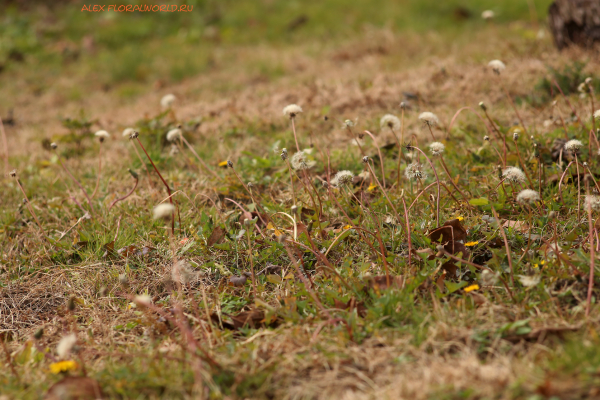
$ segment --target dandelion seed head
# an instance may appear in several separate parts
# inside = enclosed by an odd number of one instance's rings
[[[519,275],[518,278],[521,284],[527,288],[536,286],[541,280],[541,276],[535,276]]]
[[[129,138],[134,131],[134,129],[132,128],[125,128],[122,133],[122,137]]]
[[[430,112],[424,112],[419,115],[418,119],[422,121],[422,122],[430,127],[434,127],[438,125],[439,123],[439,118],[434,113]]]
[[[285,161],[288,157],[288,152],[286,148],[283,148],[280,156],[283,161]]]
[[[487,111],[487,107],[483,101],[481,101],[480,103],[479,101],[479,106],[483,111]]]
[[[169,130],[166,137],[169,142],[172,142],[182,137],[182,133],[181,129],[177,128]]]
[[[386,127],[394,131],[399,131],[401,128],[401,124],[400,120],[397,116],[390,114],[386,114],[381,118],[380,123],[380,127],[382,128],[386,128]]]
[[[51,149],[56,150],[58,146],[57,143],[53,142],[50,145]]]
[[[515,130],[513,133],[513,140],[516,141],[518,140],[520,135],[520,131],[519,130]]]
[[[348,119],[346,119],[343,124],[342,128],[351,128],[355,126],[355,124],[352,120]]]
[[[598,110],[596,110],[593,115],[594,118],[596,119],[600,119],[600,109]]]
[[[11,171],[10,170],[9,175],[10,177],[15,178],[17,175],[17,170],[15,169]]]
[[[176,96],[172,94],[168,94],[164,96],[163,96],[160,101],[161,106],[166,109],[171,108],[174,103],[176,100]]]
[[[488,135],[485,135],[483,139],[485,140],[483,141],[489,141],[490,139]]]
[[[440,156],[444,153],[445,147],[445,145],[443,143],[439,142],[434,142],[429,145],[429,147],[431,152],[433,156]]]
[[[513,183],[524,183],[526,179],[526,177],[524,173],[520,168],[516,167],[509,167],[504,170],[502,175],[505,179],[506,180]]]
[[[134,130],[130,135],[129,137],[130,139],[131,140],[135,139],[139,137],[139,133],[138,132]]]
[[[529,189],[524,189],[518,194],[516,199],[518,203],[523,204],[532,204],[540,200],[540,198],[539,193],[533,190]]]
[[[141,306],[147,306],[151,304],[152,304],[152,299],[150,296],[146,295],[137,295],[136,297],[135,295],[134,302],[135,304]]]
[[[103,130],[96,131],[94,135],[99,138],[99,141],[102,142],[106,139],[110,137],[110,135],[107,131]]]
[[[565,143],[564,148],[567,151],[569,151],[573,153],[578,153],[581,148],[583,147],[583,143],[579,140],[573,139]]]
[[[291,158],[291,165],[294,170],[307,170],[315,166],[317,162],[309,159],[305,150],[295,153]]]
[[[481,15],[482,19],[487,20],[485,21],[493,19],[495,16],[495,15],[494,11],[490,10],[484,10]]]
[[[337,172],[332,181],[332,184],[339,186],[350,185],[353,181],[354,175],[351,171],[345,170]]]
[[[406,178],[410,180],[417,179],[421,179],[419,180],[425,179],[427,175],[426,174],[423,170],[422,165],[417,162],[413,162],[413,163],[407,165],[407,166],[404,172]]]
[[[493,60],[489,62],[488,65],[495,73],[499,75],[501,72],[505,70],[506,66],[502,61],[498,60]]]
[[[233,169],[234,166],[232,161],[231,160],[227,160],[227,165],[228,167]]]
[[[57,346],[56,351],[59,357],[63,359],[67,358],[70,354],[77,342],[77,338],[75,334],[70,334],[63,337],[59,342]]]
[[[156,219],[170,219],[172,216],[175,210],[175,208],[172,204],[168,203],[164,203],[157,205],[153,210],[153,218]]]
[[[283,108],[283,114],[284,116],[288,116],[290,118],[295,118],[298,114],[303,112],[302,108],[299,106],[295,104],[291,104]]]
[[[587,77],[584,82],[586,83],[584,84],[590,85],[591,85],[591,84],[593,80],[591,77]]]
[[[589,207],[594,211],[600,211],[600,196],[590,195],[586,195],[585,199],[585,203],[586,209]]]

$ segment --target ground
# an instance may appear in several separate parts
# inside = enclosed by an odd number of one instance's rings
[[[195,8],[189,13],[87,13],[78,2],[3,5],[0,47],[0,110],[8,147],[0,201],[0,271],[1,399],[67,398],[64,393],[78,390],[111,398],[256,398],[567,399],[599,397],[598,279],[589,275],[597,261],[598,151],[593,115],[600,86],[598,50],[556,50],[544,24],[549,1],[460,1],[342,2],[218,1],[187,2]],[[166,219],[152,217],[156,206],[172,198],[177,210]],[[398,116],[403,127],[394,130],[379,121],[386,113]],[[310,168],[295,170],[296,139]],[[424,112],[434,112],[440,122],[429,127],[418,117]],[[532,190],[541,200],[516,201],[523,188]],[[281,112],[288,104],[298,104],[303,111],[291,118]],[[497,75],[487,63],[499,58],[507,66]],[[333,179],[340,170],[353,172],[349,184]],[[422,176],[406,174],[407,165],[416,162]],[[433,155],[430,144],[443,142],[443,155]],[[174,93],[176,101],[165,108],[160,99]],[[492,8],[496,18],[486,22],[479,15]],[[124,128],[133,128],[140,137],[121,136]],[[111,134],[102,142],[93,134],[101,129]],[[507,177],[510,165],[524,170]]]

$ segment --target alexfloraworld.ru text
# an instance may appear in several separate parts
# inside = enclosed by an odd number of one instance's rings
[[[118,5],[114,4],[94,5],[86,5],[84,4],[81,10],[83,12],[101,12],[105,11],[124,12],[191,12],[193,9],[193,5],[150,5],[146,4],[140,5]]]

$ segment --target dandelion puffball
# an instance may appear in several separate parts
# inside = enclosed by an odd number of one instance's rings
[[[123,130],[122,135],[124,137],[129,138],[131,135],[135,130],[132,128],[127,128]]]
[[[429,147],[431,152],[433,156],[441,156],[443,153],[445,149],[445,145],[443,143],[439,142],[434,142],[429,145]]]
[[[284,116],[288,116],[290,118],[295,118],[298,114],[303,112],[302,108],[299,106],[295,104],[291,104],[283,108],[283,114]]]
[[[164,204],[160,204],[153,209],[153,218],[156,219],[170,219],[172,216],[175,210],[175,208],[172,204],[168,203],[162,203]]]
[[[401,127],[401,123],[399,118],[397,116],[390,114],[386,114],[381,118],[380,123],[381,128],[386,128],[386,127],[394,131],[399,131]]]
[[[490,10],[486,10],[482,12],[481,17],[485,20],[490,20],[494,18],[495,16],[495,15],[494,11]]]
[[[583,143],[578,140],[574,139],[567,142],[566,142],[564,146],[565,150],[570,151],[574,153],[576,153],[583,147]]]
[[[498,60],[493,60],[489,62],[488,65],[496,74],[500,74],[501,72],[505,70],[506,66],[502,61]]]
[[[514,167],[507,167],[503,172],[502,176],[508,181],[514,183],[524,183],[526,179],[526,177],[524,173],[520,168]]]
[[[309,169],[315,165],[316,165],[316,162],[308,159],[306,152],[304,150],[295,153],[291,158],[291,165],[294,170],[305,170]]]
[[[181,138],[182,134],[182,133],[181,129],[177,128],[173,129],[168,132],[166,137],[169,142],[172,142],[179,138]]]
[[[163,96],[160,101],[161,106],[166,109],[169,108],[171,108],[174,103],[176,100],[176,99],[175,95],[171,94],[166,94],[168,95]]]
[[[430,112],[424,112],[419,115],[418,119],[422,121],[425,124],[431,127],[436,127],[439,123],[439,119],[434,113]]]
[[[589,206],[593,211],[600,211],[600,196],[591,195],[587,195],[585,198],[585,202],[586,210]]]
[[[107,131],[103,130],[96,131],[94,135],[99,138],[99,141],[102,142],[106,139],[110,137],[110,135]]]
[[[407,166],[404,173],[406,178],[410,180],[415,179],[424,179],[426,176],[425,172],[422,169],[422,165],[417,162],[413,162]]]
[[[598,110],[596,110],[593,115],[594,118],[596,119],[600,119],[600,109]]]
[[[150,296],[146,295],[136,295],[134,299],[134,303],[137,305],[143,306],[147,306],[151,304],[152,303],[152,299]]]
[[[58,356],[62,359],[67,358],[70,354],[77,341],[77,338],[75,334],[70,334],[63,337],[59,342],[56,349]]]
[[[333,184],[338,186],[347,185],[351,184],[353,181],[354,175],[351,171],[345,170],[337,172],[332,181]]]
[[[521,204],[532,204],[540,200],[540,198],[539,193],[533,190],[529,189],[523,189],[517,196],[516,201]]]

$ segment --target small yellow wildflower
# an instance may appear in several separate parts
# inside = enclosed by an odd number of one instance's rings
[[[468,242],[464,245],[467,247],[471,247],[476,245],[480,242],[476,241],[471,241],[473,242]]]
[[[468,293],[475,290],[479,290],[480,288],[478,284],[474,284],[469,286],[464,289],[465,292]]]
[[[78,363],[72,360],[67,360],[65,361],[61,361],[53,363],[49,366],[50,370],[53,374],[57,374],[63,372],[67,372],[72,370],[76,370],[78,367]]]
[[[464,217],[460,216],[459,216],[456,218],[460,221],[463,221],[464,219]]]
[[[352,226],[351,225],[347,225],[343,227],[343,230],[347,230],[352,228]]]
[[[370,192],[374,191],[373,190],[377,188],[377,185],[373,184],[372,184],[368,187],[367,191]]]
[[[227,161],[223,161],[219,163],[218,166],[221,167],[227,167],[228,163]]]

